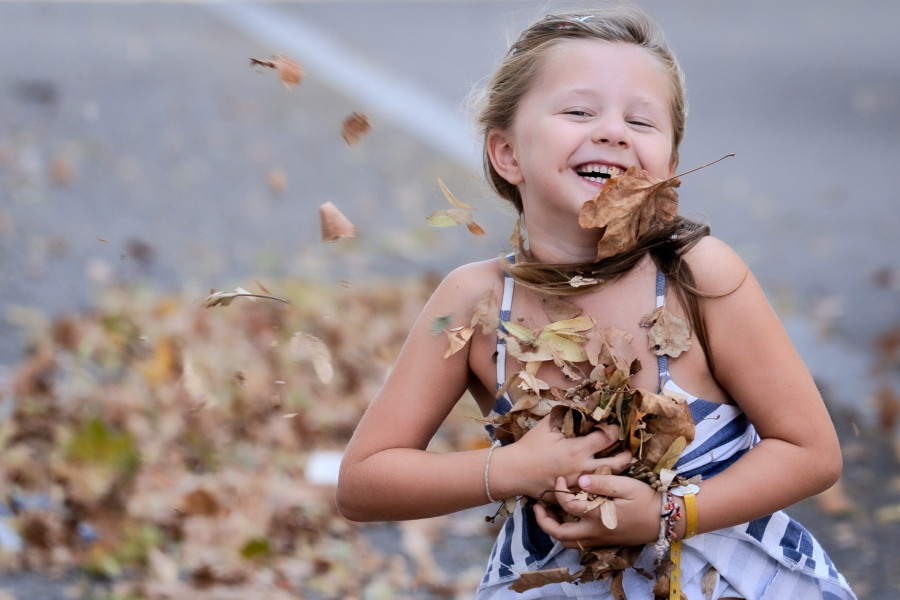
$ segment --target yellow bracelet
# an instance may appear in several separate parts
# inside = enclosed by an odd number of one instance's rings
[[[685,513],[686,531],[683,539],[687,539],[696,535],[698,531],[698,514],[696,502],[696,494],[699,493],[699,486],[693,484],[689,484],[670,490],[672,494],[683,497],[685,505]]]

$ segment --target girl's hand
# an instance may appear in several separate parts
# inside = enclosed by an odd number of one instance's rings
[[[661,504],[661,495],[645,483],[629,477],[614,475],[585,475],[577,479],[577,486],[590,493],[606,496],[615,503],[617,524],[613,530],[603,525],[599,507],[586,512],[587,502],[574,499],[572,494],[566,491],[559,491],[555,494],[558,504],[568,513],[581,519],[576,522],[560,522],[551,512],[539,504],[534,507],[537,523],[547,534],[563,543],[566,547],[579,549],[595,546],[639,545],[653,542],[658,538],[660,522]],[[563,478],[558,478],[556,490],[566,490],[567,485]]]
[[[551,499],[558,478],[565,480],[567,486],[574,486],[580,475],[596,472],[601,466],[607,466],[614,472],[620,472],[629,464],[631,456],[625,452],[606,458],[595,458],[599,454],[618,441],[618,427],[612,426],[573,438],[566,438],[560,427],[560,421],[551,414],[541,420],[515,443],[503,448],[506,457],[500,459],[506,464],[491,466],[491,476],[504,474],[508,484],[512,484],[510,478],[515,478],[516,495],[522,494],[535,498]],[[494,456],[500,458],[499,450]]]

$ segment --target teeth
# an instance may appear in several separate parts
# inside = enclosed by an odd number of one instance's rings
[[[606,179],[612,176],[617,176],[624,172],[623,170],[617,167],[613,166],[596,163],[590,163],[577,167],[576,172],[582,177],[590,179]]]

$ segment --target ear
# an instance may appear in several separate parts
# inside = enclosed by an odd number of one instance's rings
[[[671,178],[675,173],[677,166],[677,160],[678,159],[673,156],[670,161],[668,171],[668,177]]]
[[[486,147],[489,158],[493,167],[500,176],[512,185],[517,185],[523,181],[523,179],[516,156],[512,141],[507,133],[500,129],[492,129],[488,134],[486,142]]]

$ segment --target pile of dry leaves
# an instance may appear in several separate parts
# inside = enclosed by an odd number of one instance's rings
[[[342,519],[334,508],[333,487],[306,481],[307,460],[316,450],[342,449],[396,355],[410,325],[433,287],[433,281],[364,288],[284,284],[277,292],[289,303],[242,297],[250,292],[216,296],[220,304],[241,297],[226,309],[206,307],[202,298],[148,298],[126,290],[109,291],[92,313],[60,318],[35,341],[33,355],[18,368],[4,404],[12,412],[0,422],[0,500],[12,509],[11,526],[22,537],[22,552],[0,554],[7,568],[79,568],[117,581],[115,597],[174,598],[195,597],[348,598],[380,590],[392,598],[439,582],[414,580],[402,556],[387,557],[371,551],[361,528]],[[468,435],[484,437],[466,416]],[[443,443],[457,446],[474,442],[446,438]]]

